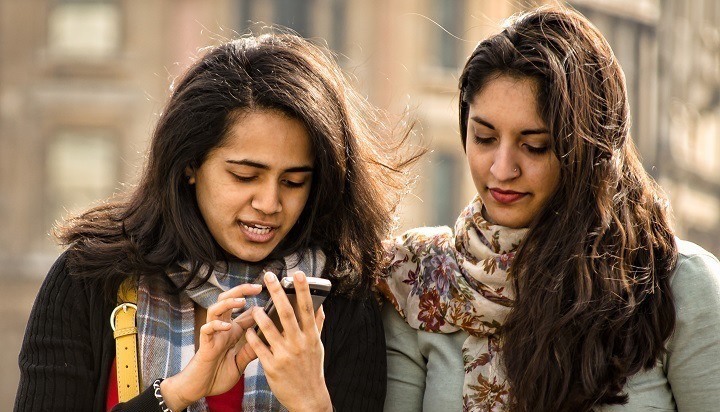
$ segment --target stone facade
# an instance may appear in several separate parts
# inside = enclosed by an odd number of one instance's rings
[[[362,93],[397,119],[407,112],[418,121],[418,140],[434,148],[419,164],[417,185],[401,207],[400,229],[421,225],[450,224],[474,191],[459,142],[457,127],[457,78],[463,62],[480,39],[497,30],[499,21],[515,12],[520,2],[455,0],[210,0],[0,0],[0,239],[0,276],[7,286],[0,289],[0,318],[18,321],[0,323],[8,331],[5,346],[19,347],[23,324],[40,281],[59,252],[50,236],[53,221],[135,183],[147,143],[172,81],[203,47],[273,22],[283,24],[316,41],[325,40]],[[626,73],[633,116],[632,132],[648,170],[668,192],[674,207],[677,232],[720,255],[720,50],[720,3],[714,0],[681,1],[669,0],[577,0],[569,2],[586,14],[609,39]],[[0,403],[10,405],[13,398],[18,374],[3,375]],[[1,370],[17,371],[15,350],[0,358]]]
[[[0,194],[0,276],[24,275],[41,276],[58,251],[49,234],[55,221],[133,183],[143,162],[143,152],[171,82],[202,47],[272,23],[284,24],[315,40],[326,41],[362,92],[397,119],[405,112],[418,121],[418,140],[434,148],[420,163],[418,184],[401,207],[400,229],[420,225],[449,224],[474,191],[458,140],[456,79],[463,61],[481,38],[497,30],[500,20],[519,10],[507,1],[413,0],[382,1],[336,0],[258,0],[197,2],[190,0],[82,0],[0,0]],[[578,0],[569,2],[587,15],[608,37],[626,73],[633,116],[632,132],[648,169],[669,193],[675,212],[675,224],[680,235],[720,253],[720,145],[716,140],[720,127],[720,5],[713,1],[679,2],[668,0],[646,0],[635,2]]]

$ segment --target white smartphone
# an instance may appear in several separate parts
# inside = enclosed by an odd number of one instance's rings
[[[331,290],[331,282],[327,279],[316,277],[306,277],[308,283],[313,305],[313,313],[317,312],[322,303],[329,294]],[[287,276],[280,279],[280,283],[294,311],[297,313],[298,309],[293,276]],[[271,319],[277,328],[279,332],[283,332],[283,327],[280,321],[278,313],[271,297],[264,307],[265,312]],[[259,327],[256,324],[255,330],[262,341],[268,346],[268,343]]]

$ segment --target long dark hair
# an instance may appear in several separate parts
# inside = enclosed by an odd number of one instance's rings
[[[188,284],[198,276],[197,270],[203,263],[210,267],[227,258],[206,227],[197,205],[193,189],[186,180],[185,169],[199,167],[212,149],[222,144],[229,126],[238,113],[248,110],[275,110],[301,121],[308,131],[316,155],[310,196],[298,222],[269,257],[281,256],[310,247],[320,247],[327,256],[325,275],[336,280],[338,291],[349,293],[372,284],[381,255],[381,242],[389,230],[392,212],[406,183],[401,169],[416,156],[404,159],[388,153],[391,129],[384,127],[381,114],[354,91],[326,50],[290,33],[270,33],[259,36],[247,36],[209,49],[177,82],[153,134],[146,166],[138,186],[122,200],[107,202],[67,221],[55,231],[61,243],[68,245],[68,263],[73,274],[102,280],[108,298],[112,299],[120,282],[129,275],[157,276],[182,259],[196,263]]]
[[[668,219],[668,204],[663,194],[644,170],[629,134],[629,109],[623,73],[605,39],[593,25],[576,11],[557,7],[545,7],[514,17],[502,32],[481,42],[468,60],[460,78],[460,132],[465,146],[470,100],[494,77],[504,74],[538,81],[538,107],[552,137],[551,147],[561,164],[560,186],[536,218],[513,263],[511,274],[517,293],[516,303],[501,331],[503,343],[502,358],[511,390],[511,409],[517,411],[586,411],[603,404],[622,404],[628,399],[622,390],[630,375],[655,366],[675,325],[675,306],[668,281],[678,253]]]

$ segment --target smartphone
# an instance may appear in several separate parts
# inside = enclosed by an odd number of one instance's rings
[[[313,313],[317,312],[322,303],[329,294],[331,289],[331,282],[327,279],[316,277],[306,277],[313,304]],[[297,313],[298,309],[293,276],[288,276],[280,279],[280,283],[294,311]],[[277,327],[278,331],[282,333],[283,327],[280,321],[278,312],[271,298],[264,307],[266,313]],[[268,346],[268,343],[259,327],[256,324],[255,330],[262,341]]]

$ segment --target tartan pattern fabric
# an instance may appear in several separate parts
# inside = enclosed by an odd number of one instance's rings
[[[172,293],[162,279],[141,275],[138,287],[138,304],[137,319],[141,366],[141,384],[146,388],[157,378],[175,375],[185,368],[195,353],[194,336],[195,321],[194,304],[206,308],[215,303],[220,293],[243,283],[262,283],[262,275],[270,270],[280,278],[299,270],[311,275],[321,273],[325,263],[325,257],[321,250],[308,250],[303,253],[298,253],[260,265],[246,262],[234,261],[220,265],[212,271],[207,281],[198,286],[194,280],[188,288],[177,294]],[[271,392],[260,363],[256,358],[246,369],[244,375],[245,392],[243,398],[243,411],[286,411]],[[191,265],[187,262],[182,262],[177,272],[167,274],[169,278],[176,286],[183,284],[187,279]],[[269,297],[267,290],[258,295],[246,298],[245,310],[254,306],[264,306]],[[203,398],[188,407],[188,412],[208,412],[208,406]],[[209,267],[203,266],[198,273],[199,279],[208,274]]]

